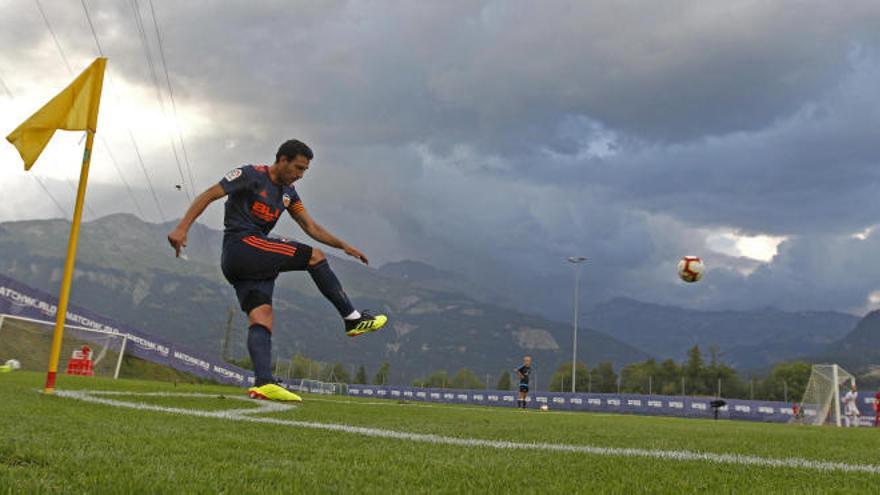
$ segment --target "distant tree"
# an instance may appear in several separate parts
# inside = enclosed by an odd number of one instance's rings
[[[485,385],[474,372],[466,368],[461,368],[452,379],[450,383],[450,388],[461,389],[485,389]]]
[[[757,392],[758,398],[769,400],[776,400],[781,401],[786,398],[786,391],[788,401],[792,402],[801,400],[806,388],[812,368],[811,364],[801,361],[779,363],[773,368],[767,378],[759,384]]]
[[[386,361],[381,366],[374,377],[373,382],[374,385],[386,385],[389,383],[390,367],[390,363]]]
[[[687,353],[687,360],[684,365],[684,374],[686,381],[686,393],[703,395],[707,393],[707,387],[705,377],[705,366],[702,355],[698,345],[694,345]]]
[[[511,379],[509,371],[504,370],[500,373],[500,377],[497,383],[496,388],[498,390],[511,390]]]
[[[447,388],[449,385],[448,373],[444,370],[439,370],[429,375],[426,379],[422,381],[424,387],[433,388]]]
[[[656,391],[657,384],[653,382],[658,374],[658,368],[655,360],[650,359],[643,362],[637,363],[632,363],[622,368],[620,377],[621,383],[621,389],[623,392],[645,394]]]
[[[592,388],[593,392],[608,393],[612,393],[617,391],[617,376],[610,361],[605,361],[600,363],[597,367],[593,369],[591,373],[592,377]]]
[[[322,378],[323,381],[345,383],[351,382],[351,378],[345,366],[341,362],[337,362],[333,365],[327,364],[325,367]]]
[[[368,382],[366,371],[364,365],[361,365],[358,369],[353,382],[355,384],[367,384]]]
[[[297,353],[292,359],[293,368],[292,373],[292,377],[306,379],[321,379],[322,371],[324,367],[322,363],[308,358]]]
[[[721,361],[722,355],[720,349],[716,344],[709,347],[710,361],[704,372],[705,383],[709,390],[705,391],[706,395],[718,395],[720,381],[720,395],[723,397],[735,398],[742,397],[745,389],[742,381],[739,377],[735,369]]]
[[[563,362],[556,370],[551,378],[549,390],[557,392],[571,392],[572,370],[571,362]],[[575,375],[577,392],[587,392],[589,387],[590,379],[590,373],[585,363],[578,361]]]
[[[655,390],[659,391],[660,394],[669,395],[676,395],[680,393],[680,381],[682,374],[682,369],[673,359],[666,359],[660,363],[657,374]]]

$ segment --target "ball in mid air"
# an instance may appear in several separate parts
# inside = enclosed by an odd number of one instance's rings
[[[701,280],[705,268],[701,259],[696,256],[683,256],[678,264],[678,274],[681,279],[686,282],[691,283]]]

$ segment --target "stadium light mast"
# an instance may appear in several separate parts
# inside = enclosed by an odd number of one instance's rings
[[[571,390],[574,394],[576,390],[576,366],[577,344],[578,315],[579,311],[579,281],[581,264],[589,259],[582,256],[576,257],[568,257],[567,261],[573,264],[575,268],[574,304],[573,333],[572,373],[572,379]]]

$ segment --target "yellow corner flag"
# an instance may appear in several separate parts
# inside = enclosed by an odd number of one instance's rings
[[[86,142],[82,160],[81,171],[60,292],[47,376],[44,392],[50,393],[54,391],[57,368],[59,360],[73,274],[80,223],[84,202],[92,148],[95,135],[104,75],[107,59],[102,57],[97,59],[67,87],[13,131],[7,138],[18,150],[24,161],[25,170],[30,170],[57,129],[87,132]]]
[[[30,170],[53,135],[56,130],[85,131],[96,131],[103,79],[107,58],[98,58],[65,89],[20,125],[6,139],[17,148],[24,162],[25,170]]]

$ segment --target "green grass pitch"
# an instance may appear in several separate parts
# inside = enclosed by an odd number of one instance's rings
[[[117,407],[39,393],[43,374],[15,372],[0,374],[0,493],[474,493],[548,492],[553,493],[732,493],[763,493],[870,492],[880,487],[880,467],[873,472],[850,472],[791,467],[554,451],[538,448],[505,449],[482,446],[434,444],[401,438],[377,438],[357,433],[252,422]],[[243,391],[230,387],[74,377],[61,377],[58,390],[96,390],[132,393],[106,397],[114,400],[196,411],[252,410],[249,416],[315,423],[328,423],[467,439],[745,455],[769,459],[795,458],[848,465],[880,465],[880,432],[868,428],[843,429],[721,421],[537,411],[412,403],[403,405],[393,401],[310,396],[297,408],[278,412],[254,414],[258,403],[230,399]],[[150,392],[212,394],[208,397],[170,397],[135,395]]]

